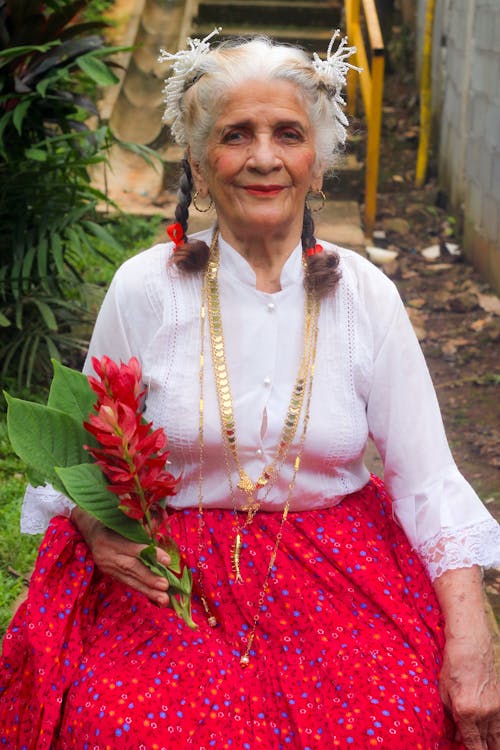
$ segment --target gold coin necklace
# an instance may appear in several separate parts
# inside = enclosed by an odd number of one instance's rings
[[[257,512],[272,488],[288,455],[305,404],[302,429],[293,465],[293,470],[279,528],[259,596],[251,630],[240,658],[240,664],[244,667],[248,665],[252,645],[288,514],[292,495],[294,490],[309,421],[310,407],[318,333],[319,299],[312,292],[307,291],[305,304],[304,345],[301,361],[274,459],[263,471],[254,483],[239,461],[232,400],[226,363],[218,283],[219,251],[217,229],[211,243],[209,261],[203,280],[200,316],[200,336],[201,340],[199,378],[200,393],[199,408],[199,475],[198,530],[198,568],[201,600],[211,626],[215,626],[217,621],[209,605],[204,586],[203,574],[204,530],[203,499],[204,427],[204,412],[205,326],[208,315],[212,360],[217,394],[226,469],[230,491],[233,499],[236,533],[231,555],[232,566],[236,582],[242,583],[240,559],[244,529],[251,524]],[[239,524],[236,500],[236,488],[247,496],[246,503],[239,508],[247,513],[243,526]],[[232,478],[231,461],[236,468],[238,480],[235,488]],[[265,486],[267,490],[259,502],[256,497],[256,493]]]
[[[252,521],[261,504],[265,501],[287,455],[296,433],[297,427],[303,404],[306,383],[310,367],[313,317],[313,299],[311,294],[306,295],[304,337],[304,350],[275,457],[272,463],[266,467],[254,483],[240,463],[236,437],[234,413],[225,353],[218,283],[219,249],[217,238],[211,249],[207,271],[206,294],[207,307],[210,330],[211,348],[223,441],[225,463],[234,509],[236,532],[232,552],[232,566],[238,584],[243,582],[240,569],[240,561],[243,539],[243,531]],[[246,503],[240,508],[247,513],[246,521],[240,526],[236,509],[236,492],[233,484],[231,460],[236,468],[238,475],[237,488],[247,494]],[[267,485],[265,496],[260,502],[256,499],[256,492]]]

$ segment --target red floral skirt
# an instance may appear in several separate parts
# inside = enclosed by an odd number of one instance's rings
[[[249,666],[243,669],[239,663],[250,632],[281,519],[280,513],[259,513],[245,533],[241,561],[244,583],[235,583],[230,558],[235,519],[230,511],[205,511],[206,550],[204,586],[220,624],[212,629],[195,594],[192,613],[199,627],[192,632],[168,609],[162,609],[93,568],[92,555],[69,520],[55,517],[43,541],[27,599],[16,614],[4,641],[0,675],[0,747],[22,750],[109,749],[177,750],[181,748],[245,750],[257,748],[298,750],[385,747],[395,750],[458,750],[464,746],[453,741],[454,728],[441,703],[437,684],[443,647],[441,615],[428,578],[399,527],[392,520],[390,503],[382,482],[375,478],[364,488],[329,510],[289,513],[267,593],[262,604]],[[197,511],[192,509],[174,513],[171,527],[189,564],[196,570],[199,541]]]

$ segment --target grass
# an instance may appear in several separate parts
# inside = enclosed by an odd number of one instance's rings
[[[24,578],[29,575],[33,565],[41,536],[22,535],[19,530],[19,524],[21,501],[26,483],[23,465],[14,453],[8,439],[5,417],[3,413],[0,419],[0,635],[4,632],[12,615],[12,608],[15,601],[25,590]]]
[[[26,581],[32,570],[42,535],[24,535],[20,533],[19,525],[22,500],[27,482],[24,466],[15,454],[10,444],[7,432],[5,406],[0,398],[0,640],[3,635],[11,619],[16,602],[26,591]],[[89,258],[83,269],[86,283],[103,289],[108,286],[115,269],[122,261],[154,243],[160,234],[161,217],[153,217],[143,218],[124,215],[114,219],[119,237],[127,250],[121,254],[114,248],[101,248],[110,258],[109,264],[96,263],[94,258]],[[3,387],[11,394],[30,400],[46,399],[46,393],[36,393],[20,392],[10,383],[3,383]]]

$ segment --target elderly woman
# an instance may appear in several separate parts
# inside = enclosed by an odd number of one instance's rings
[[[490,749],[499,747],[499,693],[482,593],[481,566],[499,563],[500,530],[456,468],[448,448],[434,391],[420,350],[394,285],[373,266],[355,253],[316,240],[308,195],[321,191],[322,179],[345,135],[340,92],[348,67],[345,42],[324,61],[262,38],[210,47],[208,38],[175,55],[164,55],[174,66],[166,85],[167,117],[175,139],[186,148],[172,243],[160,244],[126,262],[117,273],[100,311],[88,355],[139,359],[143,373],[147,418],[167,430],[173,474],[182,475],[178,493],[170,499],[172,532],[194,574],[193,616],[199,628],[192,632],[169,610],[167,584],[136,559],[140,546],[120,538],[46,488],[28,491],[23,512],[24,530],[41,531],[53,514],[25,605],[19,611],[5,641],[0,712],[0,738],[8,748],[291,748]],[[214,204],[216,226],[193,237],[186,234],[190,201],[201,210]],[[385,483],[368,473],[362,456],[370,434],[384,459]]]

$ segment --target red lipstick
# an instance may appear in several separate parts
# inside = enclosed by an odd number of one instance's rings
[[[248,185],[243,188],[247,191],[252,194],[259,195],[269,195],[271,196],[279,194],[279,193],[286,188],[282,185],[269,185]]]

